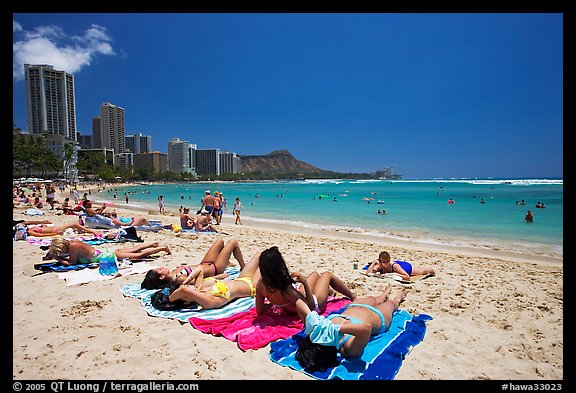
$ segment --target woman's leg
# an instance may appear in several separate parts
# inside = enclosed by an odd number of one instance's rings
[[[218,239],[213,242],[213,243],[201,261],[202,262],[209,261],[214,262],[223,249],[224,247],[224,240],[222,239]]]
[[[261,276],[260,272],[259,267],[260,256],[263,250],[261,250],[256,253],[240,272],[239,277],[248,276],[252,278],[252,281],[255,287]]]
[[[165,251],[168,254],[172,254],[168,246],[162,246],[160,247],[151,247],[143,249],[140,251],[134,252],[123,250],[115,250],[114,253],[118,259],[130,258],[128,259],[139,259],[151,255],[155,254],[161,251]]]
[[[354,293],[348,288],[344,282],[331,272],[324,272],[319,277],[311,287],[317,299],[319,308],[324,311],[326,304],[328,298],[331,293],[332,289],[336,291],[353,300],[355,299]]]
[[[406,294],[404,289],[401,289],[396,295],[395,299],[389,299],[387,294],[385,301],[376,305],[375,307],[382,312],[385,322],[386,326],[386,330],[389,329],[392,319],[392,314],[398,309],[399,305],[404,299]],[[391,291],[387,288],[388,294]]]
[[[136,253],[148,248],[155,248],[159,246],[159,242],[155,242],[151,243],[144,243],[140,245],[134,247],[128,248],[122,248],[116,250],[118,251]]]
[[[57,226],[53,228],[55,232],[57,232],[61,235],[66,229],[71,228],[72,228],[80,232],[95,234],[98,234],[99,232],[83,226],[77,223],[73,223],[69,224]]]
[[[416,275],[424,275],[429,274],[434,275],[435,273],[433,268],[431,267],[413,267],[411,275],[413,276]]]
[[[149,221],[146,217],[141,216],[139,217],[134,218],[132,225],[137,226],[143,225],[147,226],[151,226],[150,222]]]
[[[240,248],[237,240],[230,240],[219,253],[214,262],[217,270],[217,274],[222,273],[226,267],[230,265],[230,259],[231,255],[234,255],[235,259],[239,262],[241,270],[245,268],[245,262]]]

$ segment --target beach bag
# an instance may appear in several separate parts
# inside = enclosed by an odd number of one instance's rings
[[[143,239],[137,235],[137,231],[135,227],[131,226],[132,227],[122,228],[125,232],[125,234],[120,236],[125,239],[137,242],[143,242]]]
[[[26,240],[28,234],[27,233],[26,227],[23,224],[19,223],[15,226],[13,238],[15,241],[20,240]]]

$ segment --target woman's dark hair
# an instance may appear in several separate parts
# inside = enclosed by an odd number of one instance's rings
[[[172,292],[180,286],[176,283],[172,283],[167,286],[159,290],[152,295],[151,299],[151,303],[153,307],[159,310],[166,311],[173,311],[182,309],[186,308],[189,309],[193,309],[198,307],[197,303],[192,303],[188,305],[185,304],[183,300],[179,299],[175,301],[170,301],[169,297]]]
[[[337,356],[338,352],[335,346],[328,346],[312,343],[308,335],[298,342],[298,348],[294,358],[299,362],[301,366],[310,371],[324,371],[331,367],[334,367],[338,365]]]
[[[149,289],[147,290],[163,288],[166,284],[160,277],[158,273],[153,269],[150,269],[146,274],[144,279],[141,284],[141,288],[144,289]]]
[[[287,266],[277,246],[273,246],[263,251],[260,256],[259,264],[259,268],[261,275],[261,279],[263,283],[267,288],[284,292],[295,282],[294,278],[291,276]]]

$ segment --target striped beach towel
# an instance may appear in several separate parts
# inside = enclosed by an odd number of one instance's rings
[[[336,379],[345,380],[393,380],[401,366],[403,361],[412,348],[423,340],[426,329],[426,322],[433,318],[425,313],[414,316],[404,310],[397,310],[394,314],[390,329],[386,332],[373,336],[364,351],[361,357],[355,358],[345,358],[338,355],[338,365],[322,372],[312,372],[303,368],[295,358],[299,340],[305,337],[304,330],[285,340],[281,340],[271,343],[270,359],[276,363],[304,373],[314,378],[322,380]]]
[[[159,310],[153,306],[151,301],[152,295],[159,289],[147,290],[141,288],[140,283],[135,284],[126,284],[119,288],[124,296],[140,299],[141,305],[150,316],[163,318],[176,319],[187,324],[190,317],[194,317],[209,320],[222,318],[226,318],[241,312],[247,311],[255,306],[255,299],[250,297],[237,299],[220,308],[204,310],[201,307],[176,310],[172,311]],[[228,274],[230,278],[234,278],[238,277],[240,270],[236,267],[227,267],[224,272]]]

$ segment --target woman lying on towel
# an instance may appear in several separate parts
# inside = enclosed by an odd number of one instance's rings
[[[237,278],[218,279],[214,277],[209,277],[204,280],[201,274],[196,280],[197,284],[201,280],[200,286],[185,284],[176,287],[168,297],[168,301],[173,304],[177,304],[183,307],[189,307],[193,302],[205,309],[212,309],[221,307],[236,299],[244,297],[254,297],[256,292],[255,284],[260,280],[259,263],[260,251],[244,267]],[[158,293],[162,294],[165,289],[161,289]]]
[[[410,276],[423,275],[429,274],[434,275],[435,273],[432,267],[417,267],[408,262],[398,261],[391,262],[390,254],[386,251],[382,251],[379,255],[378,259],[372,262],[368,268],[366,273],[396,273],[402,277],[405,281],[410,281]]]
[[[108,254],[103,250],[97,249],[82,241],[74,240],[70,241],[62,237],[55,237],[52,241],[48,251],[56,260],[65,265],[87,264],[92,263],[99,263],[101,256]],[[150,255],[155,254],[161,251],[172,254],[168,246],[161,246],[156,242],[154,243],[144,244],[131,248],[122,248],[111,251],[119,259],[140,259]]]
[[[404,300],[405,294],[404,290],[399,291],[394,299],[389,300],[390,288],[388,286],[380,296],[370,296],[357,299],[351,303],[339,314],[331,314],[326,317],[319,315],[316,311],[311,311],[305,301],[297,300],[297,312],[305,322],[305,332],[307,336],[298,342],[298,349],[294,358],[304,367],[312,371],[323,371],[330,367],[338,366],[337,357],[338,352],[345,357],[357,357],[361,356],[372,335],[384,332],[389,329],[394,311],[398,309],[400,303]]]
[[[230,240],[225,247],[223,239],[216,239],[199,264],[195,265],[181,265],[172,270],[166,267],[160,267],[149,270],[141,284],[141,289],[159,289],[166,286],[171,283],[182,284],[196,284],[197,289],[202,280],[197,280],[198,276],[209,277],[224,278],[228,275],[222,272],[230,265],[230,258],[233,254],[240,265],[240,269],[244,268],[245,262],[237,240]]]
[[[69,224],[49,226],[45,224],[41,224],[37,226],[27,227],[27,232],[28,236],[43,237],[61,235],[65,232],[66,229],[71,228],[80,233],[84,233],[99,234],[100,232],[86,227],[75,222]]]
[[[111,219],[113,224],[117,226],[152,226],[148,219],[144,216],[130,217],[118,217],[117,212],[112,211],[110,212],[106,212],[102,214],[102,215]]]
[[[264,313],[274,305],[278,306],[290,313],[296,314],[296,301],[301,300],[307,303],[309,308],[320,313],[324,312],[329,295],[335,290],[354,301],[355,294],[347,287],[345,283],[331,272],[325,272],[321,274],[315,271],[306,277],[299,272],[290,273],[283,257],[276,246],[274,246],[262,252],[259,265],[262,278],[257,286],[256,303],[256,310],[259,316]],[[265,302],[267,298],[269,303]]]

